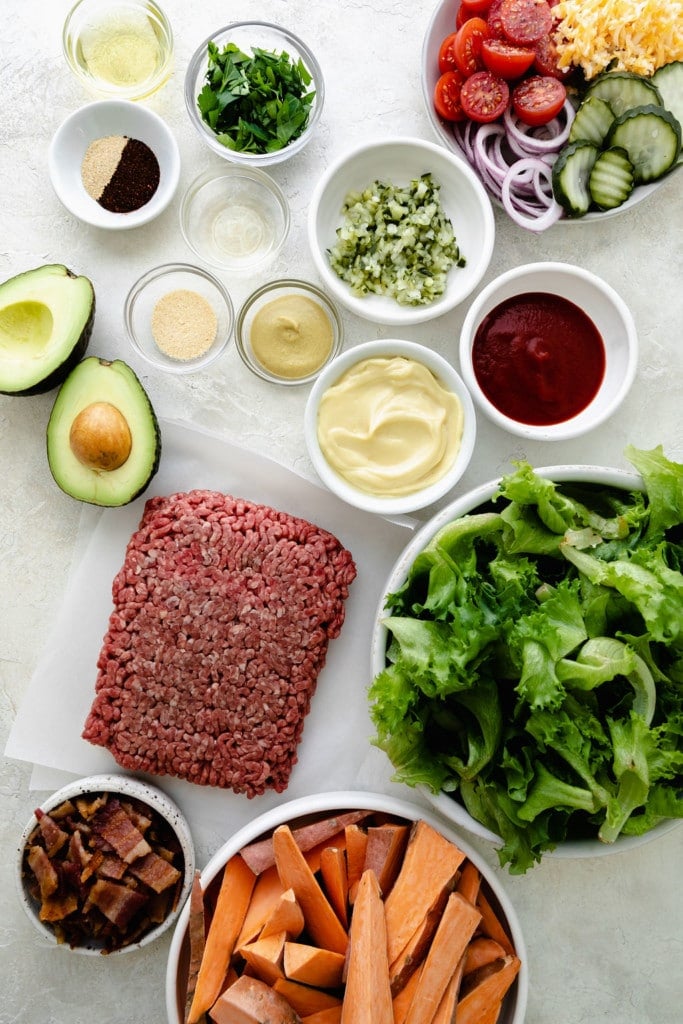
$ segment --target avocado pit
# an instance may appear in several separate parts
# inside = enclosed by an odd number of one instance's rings
[[[108,402],[94,402],[82,409],[75,418],[70,429],[69,440],[71,450],[80,463],[92,470],[110,472],[122,467],[129,458],[132,447],[132,435],[127,421],[118,408]]]

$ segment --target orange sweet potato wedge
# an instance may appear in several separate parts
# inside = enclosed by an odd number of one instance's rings
[[[350,925],[348,961],[342,1011],[341,1024],[393,1024],[393,1011],[387,952],[387,938],[384,908],[379,887],[373,871],[369,870],[362,874],[359,884]]]
[[[337,1005],[302,1017],[302,1024],[340,1024],[342,1008],[341,1003]]]
[[[277,980],[274,986],[274,990],[284,997],[289,1004],[301,1018],[342,1006],[341,1000],[331,993],[286,978]]]
[[[324,888],[330,902],[344,927],[348,928],[348,876],[345,850],[336,845],[326,847],[321,851],[320,865],[320,871]]]
[[[364,829],[360,828],[358,824],[352,823],[345,828],[346,853],[347,859],[348,890],[349,902],[354,902],[358,886],[364,867],[368,840],[367,833]]]
[[[210,1010],[208,1017],[217,1024],[262,1024],[267,1021],[271,1024],[301,1024],[300,1018],[284,997],[273,988],[257,978],[242,975],[223,993]]]
[[[482,934],[496,940],[505,950],[509,954],[514,954],[515,950],[511,938],[507,933],[493,907],[490,902],[482,891],[480,891],[477,898],[477,908],[481,914],[481,922],[480,929]]]
[[[417,966],[398,993],[393,996],[392,1003],[394,1019],[394,1024],[405,1024],[405,1019],[417,985],[423,967],[422,963]]]
[[[372,826],[367,829],[367,844],[363,870],[372,869],[376,875],[382,894],[386,895],[391,888],[399,872],[409,834],[409,825],[387,823],[380,826]]]
[[[257,876],[249,905],[240,934],[236,943],[237,947],[255,940],[260,934],[266,921],[273,911],[284,891],[276,868],[274,864]]]
[[[469,975],[483,967],[505,957],[506,951],[500,943],[486,936],[477,936],[470,942],[466,952],[463,973]]]
[[[501,1008],[502,1002],[518,973],[521,965],[519,958],[515,955],[508,955],[501,963],[500,967],[497,971],[490,973],[477,985],[459,999],[456,1010],[457,1024],[496,1024]]]
[[[190,954],[186,992],[186,1001],[185,1018],[187,1019],[195,989],[206,942],[206,923],[204,907],[204,899],[199,870],[196,870],[193,879],[189,903],[190,909],[188,927]]]
[[[284,977],[283,962],[284,949],[287,938],[285,931],[278,934],[272,934],[264,938],[260,938],[239,948],[239,952],[250,969],[249,973],[272,986],[277,979]]]
[[[338,987],[342,981],[345,957],[340,954],[303,943],[287,941],[284,946],[283,966],[286,977],[292,980],[316,987],[326,989]]]
[[[297,938],[304,929],[304,916],[293,889],[289,888],[281,894],[264,923],[260,933],[262,939],[274,934],[285,933],[288,939]]]
[[[304,853],[325,842],[344,830],[347,824],[358,822],[369,816],[370,812],[358,810],[331,816],[302,826],[292,831],[300,850]],[[243,858],[253,871],[257,875],[274,864],[275,860],[272,837],[268,837],[262,840],[258,840],[244,847],[241,852]]]

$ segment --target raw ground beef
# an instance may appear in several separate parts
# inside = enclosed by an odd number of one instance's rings
[[[83,730],[84,739],[107,748],[122,767],[136,771],[172,775],[202,785],[230,788],[251,797],[271,788],[279,792],[286,788],[319,672],[324,665],[329,640],[338,636],[344,619],[344,602],[357,571],[350,552],[329,532],[290,514],[211,491],[194,491],[149,499],[112,588],[114,607],[98,661],[96,695]]]

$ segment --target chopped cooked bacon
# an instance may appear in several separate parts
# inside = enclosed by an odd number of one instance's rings
[[[75,830],[70,837],[68,857],[72,861],[78,863],[83,867],[87,866],[93,855],[84,846],[81,831]]]
[[[114,854],[103,854],[99,874],[100,876],[116,880],[122,879],[128,869],[128,865],[119,857]]]
[[[28,862],[39,884],[41,898],[45,900],[57,891],[59,881],[59,877],[50,859],[42,846],[35,845],[30,847],[28,855]]]
[[[125,810],[117,799],[112,799],[97,812],[92,821],[93,828],[114,850],[123,861],[128,864],[151,851],[151,847]]]
[[[152,851],[129,866],[131,873],[142,881],[157,893],[161,893],[176,883],[180,877],[180,871],[162,857]]]
[[[149,898],[142,893],[131,889],[127,886],[103,879],[98,879],[90,890],[87,902],[97,907],[118,929],[124,930],[137,912],[147,903]]]
[[[76,894],[72,893],[68,893],[64,895],[54,895],[43,901],[41,907],[39,915],[41,921],[46,922],[57,922],[61,921],[77,911],[78,907],[78,900]]]
[[[45,845],[45,849],[48,857],[54,857],[69,840],[69,835],[58,826],[52,816],[38,808],[35,813]]]

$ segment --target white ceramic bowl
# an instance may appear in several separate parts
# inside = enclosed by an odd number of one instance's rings
[[[386,653],[388,633],[383,621],[387,615],[385,605],[387,595],[397,592],[403,584],[415,559],[441,528],[458,518],[475,512],[478,508],[489,501],[499,488],[500,479],[487,482],[459,497],[443,508],[415,534],[393,566],[383,590],[376,614],[371,645],[371,672],[373,678],[386,667]],[[644,834],[637,836],[620,835],[613,844],[605,844],[596,839],[567,840],[543,856],[563,858],[583,858],[604,856],[625,851],[649,842],[679,826],[680,818],[663,821]],[[629,490],[642,489],[642,480],[640,475],[617,469],[585,465],[542,467],[536,470],[539,475],[557,482],[577,481],[586,484],[597,484]],[[421,793],[446,820],[479,838],[500,846],[503,840],[470,815],[463,805],[447,792],[434,793],[426,787],[418,787]]]
[[[492,255],[495,233],[493,210],[482,184],[464,158],[434,143],[415,138],[389,138],[347,151],[329,166],[315,187],[309,207],[308,240],[313,260],[324,285],[340,302],[357,315],[373,322],[402,327],[420,323],[447,313],[467,299],[480,282],[487,269]],[[342,207],[347,196],[352,189],[361,191],[377,180],[397,185],[405,185],[429,171],[441,188],[441,203],[452,224],[460,251],[467,261],[465,267],[454,267],[449,271],[446,292],[429,304],[417,306],[402,306],[391,296],[371,294],[363,297],[354,296],[349,285],[342,281],[329,264],[327,250],[335,243],[337,230],[343,220]]]
[[[466,159],[464,151],[455,137],[452,125],[439,117],[435,110],[433,100],[434,90],[440,74],[438,67],[438,55],[441,44],[445,38],[455,30],[455,21],[460,5],[460,0],[440,0],[433,9],[422,44],[421,61],[421,83],[423,99],[427,116],[432,128],[440,142],[450,150]],[[579,225],[617,215],[629,210],[652,194],[666,179],[662,181],[636,187],[629,198],[620,206],[611,210],[591,212],[580,218],[560,217],[558,223],[565,225]],[[492,200],[497,206],[501,205],[495,196],[491,196]]]
[[[355,810],[369,810],[403,819],[408,823],[423,819],[459,848],[482,873],[485,892],[499,909],[521,964],[516,981],[504,1000],[498,1024],[524,1024],[528,996],[529,976],[525,943],[517,914],[497,875],[480,855],[447,824],[425,808],[381,794],[349,791],[321,793],[289,801],[259,816],[236,833],[212,856],[201,875],[202,888],[205,892],[211,884],[216,882],[228,860],[248,844],[270,835],[277,826],[287,822],[292,827],[334,813]],[[180,916],[172,938],[166,972],[166,1008],[168,1024],[183,1024],[183,995],[187,973],[189,906],[185,907]]]
[[[395,339],[386,339],[363,343],[343,352],[323,369],[313,385],[304,412],[304,433],[309,455],[319,477],[330,490],[347,503],[370,512],[386,515],[395,515],[413,512],[440,499],[454,487],[465,471],[473,454],[476,435],[476,416],[471,398],[461,378],[447,360],[433,350],[413,342]],[[328,462],[320,446],[317,427],[319,403],[324,393],[345,373],[356,364],[369,358],[394,356],[414,360],[428,368],[445,388],[456,395],[462,405],[464,417],[460,449],[453,463],[441,478],[420,490],[398,496],[377,496],[355,487],[340,475]]]
[[[221,356],[230,341],[234,322],[234,309],[229,292],[217,278],[201,268],[188,264],[165,264],[148,271],[137,280],[128,293],[124,308],[124,321],[133,348],[150,364],[167,372],[180,374],[196,372],[204,369]],[[188,291],[200,296],[210,307],[216,317],[216,331],[214,340],[206,350],[189,358],[173,358],[160,348],[155,339],[152,323],[155,307],[167,295],[176,291]],[[184,320],[189,315],[181,310],[180,315]]]
[[[130,100],[99,100],[83,106],[67,117],[55,134],[49,147],[48,164],[51,181],[57,197],[71,213],[85,223],[98,228],[117,230],[134,228],[150,222],[165,210],[175,194],[180,174],[180,158],[177,142],[164,120],[151,110]],[[109,136],[123,136],[143,142],[152,150],[159,164],[160,176],[158,187],[151,198],[141,208],[125,213],[109,212],[87,192],[82,179],[82,163],[90,143]]]
[[[504,273],[486,285],[469,306],[460,334],[460,366],[463,377],[478,407],[496,425],[513,434],[532,440],[543,441],[564,440],[582,435],[596,428],[615,413],[631,388],[638,365],[638,340],[634,320],[625,302],[613,288],[592,272],[571,264],[552,262],[540,262],[521,266]],[[595,396],[584,409],[569,419],[548,425],[537,425],[521,422],[499,411],[482,391],[473,368],[472,349],[477,329],[488,313],[506,299],[527,293],[544,293],[560,296],[574,304],[592,320],[603,340],[605,351],[605,369],[603,379]]]
[[[152,0],[79,0],[68,14],[63,29],[62,41],[64,54],[71,70],[88,90],[101,98],[114,98],[139,100],[149,97],[158,91],[169,79],[173,70],[174,43],[171,25],[163,10]],[[118,54],[117,32],[126,48],[137,47],[142,61],[137,79],[131,82],[128,67],[120,65],[117,59],[107,60],[111,53]]]
[[[217,269],[234,273],[250,273],[265,266],[276,258],[285,243],[290,228],[290,212],[287,200],[279,185],[263,170],[238,164],[223,164],[218,168],[202,172],[191,182],[183,196],[180,207],[180,224],[183,237],[195,256]]]
[[[195,870],[195,852],[189,825],[177,805],[159,789],[131,775],[111,773],[87,777],[67,784],[57,791],[40,805],[41,810],[50,813],[66,801],[90,794],[107,793],[139,801],[165,822],[175,835],[183,857],[181,888],[174,908],[163,921],[150,929],[139,940],[109,952],[106,956],[119,956],[145,947],[160,937],[177,919],[190,892]],[[98,956],[103,954],[102,943],[95,939],[71,946],[67,943],[58,944],[54,931],[38,917],[38,905],[28,891],[23,869],[24,850],[28,839],[37,825],[35,813],[25,827],[18,842],[15,876],[19,898],[29,918],[38,931],[49,944],[75,953]]]
[[[258,287],[246,299],[239,311],[236,323],[236,346],[239,354],[246,366],[257,376],[271,383],[287,386],[297,386],[311,383],[328,363],[338,355],[343,346],[343,322],[335,305],[323,291],[307,281],[294,279],[276,279]],[[259,359],[254,351],[251,340],[252,325],[257,314],[270,303],[293,295],[305,297],[315,303],[328,318],[332,331],[332,341],[329,353],[323,363],[311,372],[296,376],[285,376],[272,371]]]
[[[229,24],[215,31],[198,46],[188,64],[184,86],[185,104],[192,124],[204,144],[221,157],[233,163],[254,167],[274,165],[289,159],[301,151],[309,142],[318,124],[323,110],[325,90],[323,75],[318,61],[308,46],[292,32],[285,28],[266,21],[242,21]],[[197,104],[197,99],[204,85],[208,66],[208,42],[212,42],[221,50],[229,43],[233,43],[249,56],[255,47],[279,54],[285,51],[293,62],[301,60],[313,79],[307,89],[316,91],[311,105],[308,122],[302,134],[281,149],[265,153],[242,152],[230,149],[221,143],[214,132],[203,120]]]

